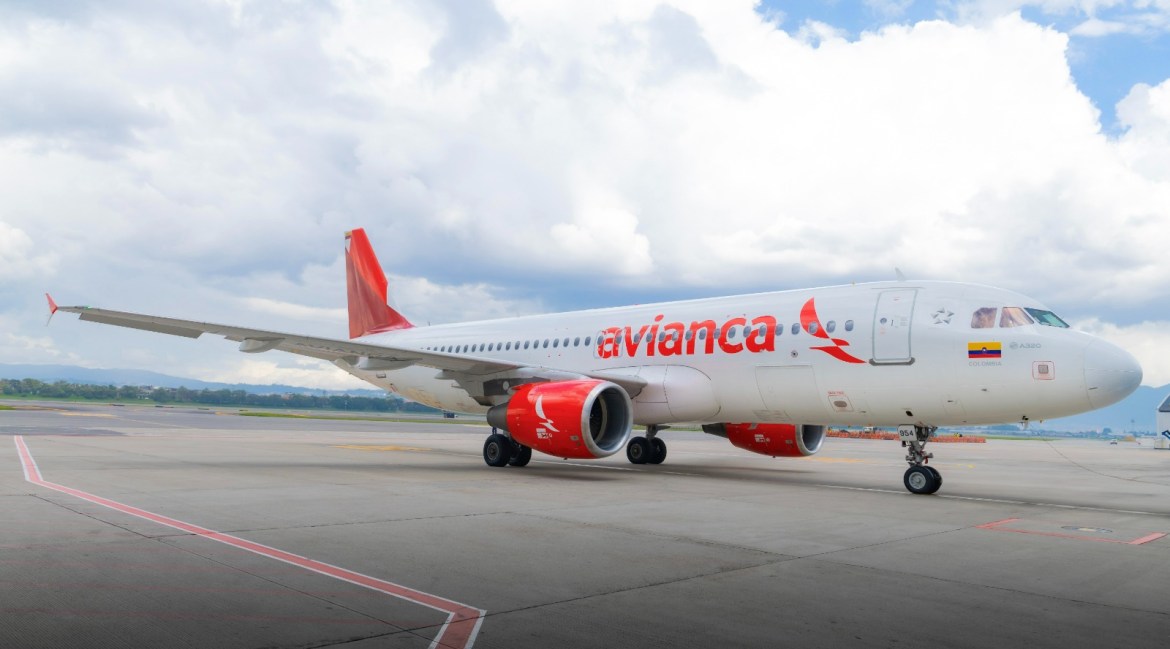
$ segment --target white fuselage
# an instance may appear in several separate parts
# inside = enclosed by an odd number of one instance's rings
[[[1048,419],[1103,407],[1129,394],[1141,380],[1140,368],[1130,354],[1090,335],[1059,326],[1013,321],[1006,316],[1030,309],[1048,312],[1038,301],[1013,292],[977,285],[941,282],[886,282],[695,300],[415,328],[366,337],[362,341],[517,363],[567,372],[635,375],[648,383],[633,399],[635,423],[708,422],[775,422],[862,426],[931,425],[972,425]],[[338,365],[366,381],[419,402],[445,410],[482,414],[488,408],[434,369],[417,366],[384,371],[365,370],[339,360]]]

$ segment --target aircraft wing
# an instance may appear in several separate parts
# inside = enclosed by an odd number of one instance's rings
[[[336,339],[308,336],[289,333],[79,306],[57,306],[49,297],[51,312],[61,311],[79,314],[81,320],[196,339],[205,333],[222,336],[228,340],[240,342],[240,351],[252,353],[267,351],[274,349],[333,362],[342,361],[360,369],[399,369],[413,364],[441,370],[446,376],[463,384],[461,377],[515,375],[538,379],[563,380],[571,376],[588,377],[611,381],[625,388],[634,397],[647,385],[645,379],[604,373],[570,373],[551,368],[537,367],[503,360]]]

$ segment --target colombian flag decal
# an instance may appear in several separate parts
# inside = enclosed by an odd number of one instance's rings
[[[999,342],[968,342],[968,359],[998,359],[1002,357],[1002,344]]]

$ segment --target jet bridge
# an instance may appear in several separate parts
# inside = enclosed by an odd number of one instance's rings
[[[1156,415],[1156,424],[1158,436],[1156,444],[1156,448],[1163,449],[1170,449],[1170,395],[1168,395],[1158,408]]]

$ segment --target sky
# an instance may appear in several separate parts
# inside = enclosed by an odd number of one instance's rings
[[[280,383],[334,389],[363,385],[330,365],[285,354],[244,355],[220,338],[189,340],[95,325],[61,314],[46,327],[45,291],[60,302],[342,338],[346,337],[343,232],[365,226],[388,274],[395,303],[414,323],[437,323],[696,297],[892,279],[898,267],[910,278],[974,282],[1012,289],[1039,299],[1078,327],[1122,345],[1142,359],[1147,386],[1170,381],[1170,0],[809,0],[790,2],[655,0],[428,0],[301,2],[266,0],[10,0],[0,3],[0,362],[140,368],[213,381]]]

